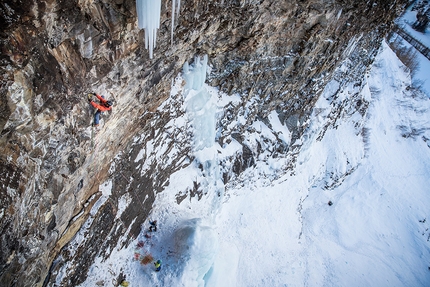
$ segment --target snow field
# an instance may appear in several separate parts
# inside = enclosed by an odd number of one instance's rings
[[[320,259],[308,261],[310,277],[305,283],[310,285],[347,286],[426,286],[430,276],[426,267],[428,263],[429,246],[424,237],[419,234],[419,220],[429,216],[428,208],[430,201],[428,196],[429,172],[429,149],[422,139],[402,138],[398,126],[405,118],[413,121],[422,115],[410,111],[406,116],[404,112],[405,106],[399,106],[399,100],[404,100],[405,85],[410,81],[403,71],[400,62],[384,42],[382,51],[368,78],[369,89],[363,91],[374,91],[366,125],[370,131],[369,154],[361,160],[357,168],[341,185],[332,190],[321,190],[318,186],[309,190],[309,197],[303,202],[304,233],[309,245],[306,249],[310,257]],[[322,215],[314,208],[330,199],[335,203],[332,207],[324,206]],[[429,101],[424,98],[420,102],[426,109],[427,119],[430,110]],[[321,143],[323,144],[332,137],[327,133]],[[330,271],[321,269],[321,265],[330,267]],[[324,277],[329,277],[329,282],[325,281]],[[346,140],[353,137],[345,135]],[[428,120],[425,127],[430,127]],[[331,253],[324,255],[327,250]]]

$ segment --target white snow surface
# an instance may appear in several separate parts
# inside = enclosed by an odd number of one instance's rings
[[[276,111],[272,111],[269,115],[269,120],[271,124],[273,129],[278,135],[285,144],[289,145],[291,141],[291,133],[286,126],[281,123],[279,119],[278,115]]]
[[[109,286],[120,273],[125,274],[130,286],[376,286],[429,286],[430,278],[430,195],[430,99],[425,95],[417,94],[405,88],[412,82],[393,52],[384,43],[374,65],[367,76],[367,82],[361,92],[361,97],[371,103],[364,116],[357,112],[343,113],[340,121],[330,125],[322,138],[318,137],[325,126],[332,107],[332,94],[338,85],[335,81],[328,85],[315,107],[293,172],[282,171],[282,159],[258,160],[254,168],[247,168],[240,184],[225,186],[225,196],[220,197],[215,193],[204,194],[201,198],[189,196],[178,205],[176,199],[178,191],[193,187],[194,181],[205,176],[195,163],[173,174],[166,189],[157,196],[150,219],[158,220],[158,230],[148,234],[149,223],[143,224],[142,233],[132,246],[114,249],[107,260],[97,260],[82,286],[97,286],[95,282],[105,282]],[[210,94],[204,96],[216,114],[226,105],[238,101],[236,96]],[[279,120],[275,112],[270,117],[273,132],[288,144],[291,140],[288,129]],[[240,144],[234,140],[222,147],[211,141],[211,148],[216,149],[220,160],[240,150]],[[146,253],[163,262],[161,272],[154,272],[154,264],[142,265],[136,258],[142,258]],[[271,129],[262,122],[255,122],[256,132],[269,136]],[[269,172],[280,173],[276,180],[268,180],[265,175]],[[347,86],[339,97],[346,98],[349,92]],[[180,126],[186,120],[176,120]],[[179,92],[176,84],[173,93]],[[137,245],[139,241],[144,243],[143,247]],[[203,84],[207,90],[215,91]]]

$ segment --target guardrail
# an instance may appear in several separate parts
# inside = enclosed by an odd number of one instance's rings
[[[418,50],[418,51],[428,59],[430,60],[430,49],[422,43],[407,33],[407,32],[397,25],[394,25],[392,29],[392,31],[396,33]]]

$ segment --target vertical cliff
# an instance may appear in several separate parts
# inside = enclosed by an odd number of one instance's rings
[[[172,145],[182,141],[181,150],[172,166],[163,165],[163,154],[153,160],[145,172],[135,173],[137,152],[150,139],[157,138],[176,111],[175,106],[162,112],[156,110],[169,95],[172,80],[180,71],[183,64],[195,55],[208,54],[211,68],[209,82],[229,94],[239,93],[244,104],[250,97],[259,97],[259,103],[247,119],[250,124],[257,117],[264,118],[271,110],[277,110],[286,122],[304,122],[325,83],[333,77],[333,71],[341,61],[351,58],[350,74],[337,75],[340,81],[348,81],[349,77],[361,77],[372,60],[394,16],[400,12],[405,1],[354,1],[350,0],[310,1],[239,0],[229,1],[182,1],[180,15],[176,20],[174,42],[170,43],[171,1],[162,1],[160,30],[153,60],[144,48],[143,32],[137,29],[135,0],[5,0],[0,5],[1,80],[0,93],[0,219],[0,281],[2,286],[42,286],[53,261],[90,215],[91,208],[100,196],[99,185],[109,179],[112,183],[114,192],[96,215],[93,226],[78,256],[88,258],[88,262],[79,267],[73,282],[78,284],[85,276],[85,270],[91,259],[91,247],[101,246],[106,255],[113,242],[104,242],[107,235],[127,233],[131,238],[139,232],[141,222],[150,211],[155,191],[160,192],[173,171],[185,165],[189,150],[186,131],[177,131],[169,140]],[[92,112],[85,95],[93,90],[114,101],[113,111],[104,116],[101,130],[94,136],[91,126]],[[132,204],[141,206],[140,212],[134,212],[132,207],[118,219],[116,215],[119,197],[130,194]],[[299,138],[304,130],[292,126],[294,138]],[[115,173],[108,170],[113,161],[117,166]],[[230,110],[232,118],[238,110]],[[239,134],[245,126],[234,131]]]

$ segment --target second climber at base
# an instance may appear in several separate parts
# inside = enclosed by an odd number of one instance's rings
[[[150,225],[149,230],[151,232],[156,232],[157,230],[157,220],[153,220],[155,221],[149,221]]]
[[[158,261],[154,262],[155,267],[155,271],[157,272],[161,270],[161,260],[156,260]]]
[[[100,121],[100,115],[102,112],[109,111],[112,109],[112,105],[113,105],[112,101],[108,100],[105,99],[104,96],[99,95],[95,93],[91,93],[90,95],[89,93],[88,99],[89,103],[96,109],[97,109],[96,113],[94,115],[94,121],[93,125],[97,127],[99,125]],[[98,104],[92,100],[93,96],[96,96],[100,103]]]

